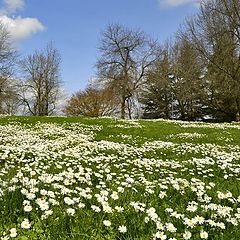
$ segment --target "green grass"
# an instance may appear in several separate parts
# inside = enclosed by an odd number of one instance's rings
[[[208,234],[208,239],[240,239],[239,223],[240,219],[240,189],[239,184],[240,176],[240,125],[236,123],[226,124],[186,123],[188,122],[138,120],[130,121],[105,118],[94,119],[90,118],[64,117],[0,117],[0,214],[0,237],[10,238],[10,229],[16,228],[17,234],[15,239],[108,239],[138,240],[154,239],[160,232],[168,238],[187,239],[184,235],[185,231],[190,231],[193,239],[201,239],[200,233],[205,230]],[[195,222],[192,227],[185,223],[190,219],[195,219],[196,215],[205,218],[203,223]],[[24,229],[21,225],[24,219],[28,219],[30,225],[29,229]],[[127,230],[124,234],[117,229],[122,225],[126,226]],[[109,220],[112,225],[108,227],[103,224],[103,220]],[[33,209],[29,212],[25,211],[23,207],[30,205]],[[171,230],[167,227],[169,223],[173,224],[177,231]],[[188,207],[194,204],[198,207],[191,212]],[[112,192],[117,192],[118,198],[111,197]],[[29,197],[28,192],[34,192],[35,198]],[[70,207],[75,212],[71,215],[67,212]],[[99,213],[93,210],[93,206],[99,207]],[[66,197],[70,198],[73,202],[68,205]],[[125,209],[118,213],[116,206]],[[220,228],[220,223],[224,224],[225,229]],[[109,213],[103,206],[110,207]],[[210,224],[210,220],[214,221],[214,226]],[[168,212],[169,207],[174,213]],[[224,197],[219,197],[220,191]],[[106,197],[102,191],[106,191]],[[123,193],[119,187],[123,188]],[[162,199],[161,194],[165,195]]]

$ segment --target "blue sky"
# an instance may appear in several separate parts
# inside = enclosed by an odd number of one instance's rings
[[[139,28],[152,36],[162,42],[174,34],[186,16],[187,17],[197,11],[197,4],[198,0],[122,0],[120,1],[108,0],[18,0],[0,0],[0,19],[8,25],[16,45],[20,52],[23,56],[32,52],[36,49],[43,48],[49,41],[53,41],[55,46],[59,49],[62,57],[62,78],[64,86],[69,94],[85,87],[88,80],[94,76],[95,72],[94,65],[98,57],[98,52],[97,48],[101,37],[100,33],[105,29],[108,24],[116,23],[120,23],[133,28]]]

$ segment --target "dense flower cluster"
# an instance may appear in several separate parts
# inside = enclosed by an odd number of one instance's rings
[[[58,124],[54,123],[21,124],[16,122],[0,125],[0,204],[1,213],[13,215],[1,221],[0,237],[6,239],[32,235],[31,239],[37,239],[54,222],[58,225],[64,219],[77,227],[80,221],[91,221],[97,234],[109,234],[114,239],[121,239],[121,236],[128,236],[132,239],[144,236],[144,239],[214,239],[228,233],[229,229],[238,228],[240,220],[240,193],[238,188],[240,177],[240,147],[236,145],[221,145],[206,143],[175,142],[174,135],[169,135],[168,141],[158,139],[146,140],[143,136],[137,145],[133,135],[122,134],[121,138],[129,142],[114,142],[106,139],[96,140],[97,134],[101,132],[104,127],[100,125],[88,125],[77,123]],[[139,121],[120,121],[116,123],[116,129],[144,129]],[[194,133],[181,133],[175,138],[201,138],[206,134]],[[203,125],[190,123],[180,123],[185,128]],[[2,207],[8,203],[11,207]],[[75,232],[83,230],[75,228]],[[212,126],[205,123],[204,127]],[[109,128],[115,128],[113,123]],[[240,128],[234,127],[236,131]]]

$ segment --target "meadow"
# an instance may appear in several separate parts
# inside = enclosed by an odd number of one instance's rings
[[[26,240],[45,239],[96,240],[107,239],[138,240],[159,239],[163,240],[208,239],[236,240],[240,238],[240,123],[209,123],[154,120],[120,120],[108,118],[91,119],[87,118],[41,117],[11,117],[1,116],[0,124],[0,239],[15,239]]]

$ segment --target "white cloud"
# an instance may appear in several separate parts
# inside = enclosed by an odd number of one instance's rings
[[[0,10],[0,15],[7,15],[12,14],[19,10],[22,10],[23,9],[25,4],[24,0],[4,0],[4,8],[3,6]]]
[[[30,37],[34,34],[43,31],[45,28],[43,24],[36,18],[20,17],[22,16],[15,17],[11,16],[11,15],[24,8],[25,3],[24,0],[4,0],[4,5],[0,10],[0,22],[2,22],[7,28],[8,29],[13,41],[17,41],[25,39]]]
[[[31,37],[35,33],[43,31],[45,28],[41,22],[38,19],[34,18],[23,18],[21,17],[13,18],[6,16],[0,16],[0,21],[5,25],[6,25],[9,32],[13,40],[16,41],[24,39]]]
[[[199,4],[200,0],[159,0],[161,6],[165,6],[176,7],[181,5],[190,4]]]

